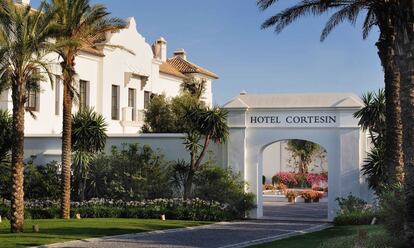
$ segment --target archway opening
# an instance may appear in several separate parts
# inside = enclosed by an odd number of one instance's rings
[[[262,177],[263,209],[263,216],[266,218],[279,219],[294,219],[324,220],[328,219],[328,157],[327,150],[322,146],[311,141],[298,139],[291,139],[277,141],[266,146],[262,152],[262,165],[263,173]]]

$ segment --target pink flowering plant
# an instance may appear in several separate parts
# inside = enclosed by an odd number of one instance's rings
[[[281,183],[288,186],[290,188],[291,188],[295,187],[298,183],[295,177],[295,173],[289,172],[280,172],[273,176],[272,180],[273,184],[276,184]]]
[[[312,187],[317,187],[321,185],[322,184],[326,184],[328,179],[328,177],[327,173],[310,173],[306,175],[306,179],[308,182]]]

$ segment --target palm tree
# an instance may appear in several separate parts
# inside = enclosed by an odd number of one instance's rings
[[[262,24],[262,28],[274,27],[275,31],[279,33],[286,27],[301,17],[309,15],[319,16],[326,13],[334,12],[328,21],[321,35],[321,41],[325,40],[332,30],[341,23],[346,21],[355,24],[360,14],[365,14],[365,18],[363,26],[363,39],[367,38],[371,30],[374,26],[378,26],[380,32],[380,36],[377,43],[378,53],[383,67],[384,73],[386,105],[386,139],[385,144],[386,156],[385,163],[390,175],[389,178],[389,183],[402,182],[403,176],[402,143],[402,131],[400,97],[400,75],[393,55],[395,52],[395,39],[396,35],[395,22],[395,6],[396,0],[351,0],[347,1],[339,0],[303,0],[290,7],[285,9],[268,19]],[[265,10],[279,1],[277,0],[258,0],[257,3],[260,9]]]
[[[107,125],[103,116],[93,111],[93,108],[85,108],[74,114],[72,120],[72,150],[74,153],[75,177],[78,184],[78,193],[79,201],[84,201],[85,197],[86,181],[88,177],[90,161],[94,158],[96,154],[105,148],[107,136],[106,133],[106,127]]]
[[[202,96],[205,92],[206,88],[206,83],[207,83],[205,79],[198,79],[194,77],[190,77],[185,79],[184,80],[180,86],[183,92],[183,93],[187,93],[195,97],[199,100],[200,100]]]
[[[354,117],[359,119],[359,126],[364,130],[368,130],[370,134],[370,138],[374,146],[369,153],[368,153],[361,170],[366,177],[369,185],[378,195],[380,195],[391,188],[386,185],[388,181],[388,173],[384,164],[385,159],[384,142],[386,130],[385,129],[385,121],[386,107],[384,90],[381,89],[377,92],[369,92],[361,97],[365,105],[353,115]]]
[[[401,74],[401,99],[402,113],[403,135],[404,165],[404,170],[405,178],[404,182],[405,202],[407,211],[405,231],[406,238],[410,247],[414,247],[414,151],[414,94],[413,96],[414,88],[414,28],[414,2],[410,0],[401,0],[397,2],[397,8],[396,13],[398,13],[395,19],[397,32],[396,39],[396,47],[397,47],[395,55],[396,61]]]
[[[190,164],[188,173],[184,185],[184,199],[191,197],[192,186],[195,174],[198,170],[208,150],[208,147],[211,141],[218,143],[222,143],[226,141],[229,133],[227,122],[227,111],[216,107],[210,109],[200,106],[188,108],[186,116],[187,122],[191,123],[191,127],[187,134],[187,136],[184,143],[186,148],[190,153]],[[203,137],[205,141],[201,141]]]
[[[71,139],[72,129],[72,108],[73,100],[76,95],[75,82],[74,78],[76,74],[75,67],[75,60],[81,49],[94,49],[96,45],[103,42],[107,33],[116,31],[124,28],[126,24],[123,20],[116,18],[109,18],[109,13],[106,8],[102,4],[90,5],[90,0],[51,0],[51,4],[50,9],[56,11],[56,20],[61,27],[60,34],[57,38],[56,51],[62,59],[61,65],[63,77],[63,85],[64,89],[63,96],[63,116],[62,139],[62,187],[61,210],[61,218],[70,219],[70,199],[71,155],[71,151],[72,143]]]
[[[383,142],[385,135],[386,130],[385,126],[386,120],[386,106],[384,90],[380,89],[377,93],[369,92],[363,95],[362,98],[364,105],[361,109],[354,113],[354,117],[359,119],[359,125],[364,131],[368,130],[372,142],[375,147],[377,147]]]
[[[17,5],[11,0],[1,0],[0,5],[0,83],[11,88],[12,92],[13,111],[12,116],[12,137],[13,137],[11,174],[13,183],[12,188],[11,217],[11,232],[22,232],[24,219],[24,196],[23,185],[24,177],[23,173],[24,167],[23,159],[24,151],[24,128],[25,106],[27,98],[27,90],[30,88],[36,88],[38,83],[44,79],[44,73],[40,73],[40,69],[44,70],[52,82],[52,78],[44,58],[46,54],[48,46],[46,42],[51,36],[54,26],[50,15],[43,14],[44,4],[40,6],[39,11],[35,12],[31,10],[30,6]]]

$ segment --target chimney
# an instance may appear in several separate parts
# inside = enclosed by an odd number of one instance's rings
[[[185,60],[187,60],[186,51],[183,49],[178,49],[174,52],[174,56],[178,56]]]
[[[167,44],[166,40],[162,37],[159,37],[155,42],[152,47],[154,55],[154,58],[158,59],[164,62],[168,61],[167,60]]]
[[[16,3],[24,5],[30,5],[30,0],[16,0]]]

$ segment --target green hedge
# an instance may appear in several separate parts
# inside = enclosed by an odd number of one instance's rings
[[[372,211],[357,211],[359,212],[342,213],[337,215],[334,220],[334,224],[339,226],[348,225],[370,225],[374,217],[377,217],[378,220],[378,214]]]
[[[125,202],[121,201],[96,200],[80,203],[75,202],[71,204],[71,217],[74,218],[78,212],[82,218],[131,218],[154,219],[158,219],[161,215],[165,214],[167,219],[191,220],[204,221],[219,221],[236,219],[240,216],[236,215],[230,206],[224,205],[214,201],[206,201],[198,199],[187,200],[177,199],[156,199],[158,200],[138,201]],[[37,219],[50,219],[59,218],[59,204],[55,202],[37,201],[35,202],[27,202],[25,210],[26,218]],[[9,207],[4,205],[0,205],[0,214],[9,219]]]

